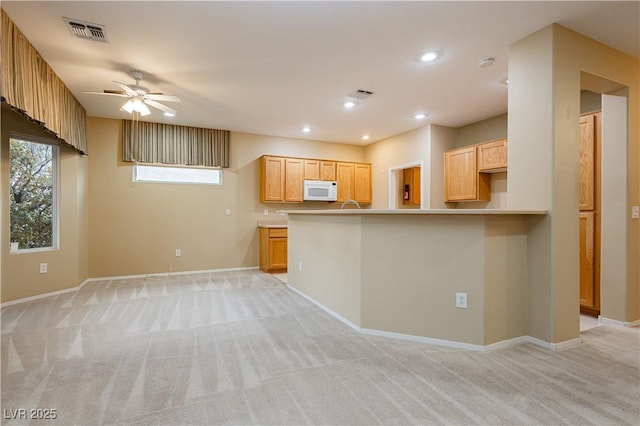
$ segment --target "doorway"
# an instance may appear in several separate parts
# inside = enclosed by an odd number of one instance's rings
[[[627,200],[628,88],[612,81],[583,72],[581,76],[581,119],[580,130],[581,144],[580,167],[581,172],[580,181],[581,185],[579,221],[580,227],[580,312],[604,320],[615,318],[624,318],[626,308],[623,295],[626,291],[627,281],[626,248],[627,240]],[[583,136],[593,124],[594,130],[593,204],[589,206],[589,198],[583,196]],[[593,258],[592,269],[587,258],[590,254]],[[592,276],[591,287],[587,286]]]
[[[428,207],[425,201],[426,194],[424,182],[424,177],[423,160],[417,161],[395,166],[389,168],[388,203],[388,209],[423,209]]]

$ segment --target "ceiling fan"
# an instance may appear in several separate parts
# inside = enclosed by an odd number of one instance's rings
[[[177,111],[157,101],[172,102],[180,102],[180,99],[176,96],[159,93],[151,93],[147,87],[138,85],[144,76],[144,72],[137,70],[132,70],[130,73],[136,84],[126,84],[116,81],[112,81],[123,90],[112,90],[106,89],[102,92],[92,92],[88,91],[82,92],[89,94],[115,96],[129,98],[127,102],[122,106],[121,110],[130,113],[136,112],[143,116],[149,115],[151,113],[147,105],[163,111],[166,116],[174,116]]]

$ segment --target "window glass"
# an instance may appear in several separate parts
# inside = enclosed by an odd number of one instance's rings
[[[222,170],[210,168],[183,167],[167,166],[161,166],[143,165],[139,164],[134,166],[134,176],[133,178],[135,182],[150,182],[173,183],[222,185]]]
[[[56,191],[58,147],[39,142],[10,138],[10,250],[14,251],[57,247],[57,230]]]

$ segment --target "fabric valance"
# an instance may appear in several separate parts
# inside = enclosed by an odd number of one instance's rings
[[[123,160],[133,162],[180,165],[194,165],[225,168],[229,168],[230,136],[230,131],[140,121],[134,120],[123,120]]]

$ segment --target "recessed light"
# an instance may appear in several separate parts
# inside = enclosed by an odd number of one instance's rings
[[[421,54],[420,57],[420,61],[425,62],[430,62],[438,58],[440,54],[440,52],[436,50],[431,50],[433,51],[428,51]]]
[[[301,132],[307,133],[311,132],[311,128],[307,126],[303,127],[301,130],[303,131]]]
[[[370,139],[370,135],[367,134],[362,136],[362,140],[368,140]]]
[[[343,105],[345,108],[350,109],[356,106],[356,102],[351,100],[348,100],[344,102]]]
[[[425,113],[417,113],[413,115],[413,117],[414,119],[421,120],[427,117],[428,115]]]
[[[164,115],[168,117],[174,117],[175,115],[175,113],[168,112],[164,112]]]

